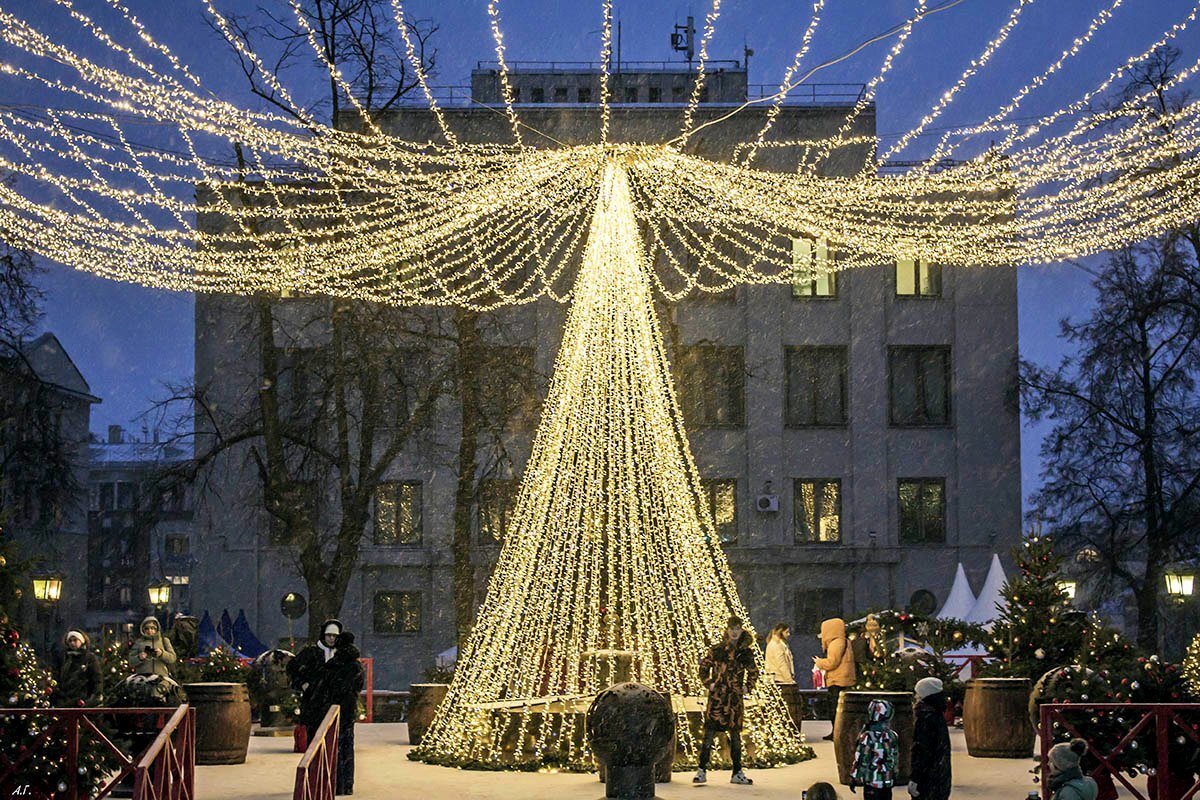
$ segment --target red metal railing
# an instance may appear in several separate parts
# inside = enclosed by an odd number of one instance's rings
[[[990,657],[983,655],[962,655],[948,654],[944,656],[944,660],[955,665],[952,674],[955,678],[960,678],[964,671],[971,666],[971,676],[976,678],[979,668],[990,661]]]
[[[364,722],[369,723],[373,723],[373,703],[374,699],[373,684],[373,658],[369,657],[359,658],[364,668],[365,674],[364,688],[365,698],[365,717]]]
[[[154,741],[138,762],[134,770],[134,800],[194,800],[195,750],[195,710],[185,704],[179,707],[163,727]]]
[[[49,718],[47,723],[30,747],[12,759],[0,753],[0,787],[22,784],[20,768],[52,739],[60,735],[65,737],[66,755],[63,779],[67,788],[58,794],[68,800],[82,800],[86,794],[80,785],[79,760],[81,736],[91,736],[104,748],[117,764],[117,770],[102,784],[91,800],[99,800],[110,795],[115,787],[139,768],[138,754],[127,754],[102,731],[92,719],[99,717],[101,721],[118,717],[153,717],[158,728],[170,723],[165,721],[170,714],[172,720],[181,715],[191,720],[189,730],[194,731],[194,712],[185,704],[177,708],[37,708],[27,709],[7,708],[0,711],[0,719],[7,717],[38,717]],[[194,764],[194,732],[187,741],[190,753],[185,758],[189,765]],[[191,799],[193,770],[189,770],[187,780],[188,792],[187,799]],[[150,800],[151,795],[143,795],[140,800]]]
[[[338,705],[331,705],[325,717],[315,733],[297,767],[294,787],[293,800],[334,800],[337,764],[338,736],[340,709]]]
[[[1200,704],[1049,703],[1041,705],[1039,731],[1042,761],[1042,792],[1044,800],[1050,800],[1048,761],[1049,750],[1055,743],[1054,731],[1057,726],[1074,738],[1084,739],[1088,744],[1088,753],[1097,765],[1089,773],[1093,778],[1117,780],[1138,800],[1200,800],[1200,781],[1189,775],[1181,785],[1179,775],[1172,773],[1169,750],[1172,738],[1200,747],[1200,736],[1195,727],[1200,716]],[[1066,718],[1068,713],[1106,717],[1120,714],[1123,736],[1114,743],[1107,742],[1099,743],[1082,734],[1076,724]],[[1154,769],[1145,794],[1130,781],[1121,767],[1113,762],[1121,755],[1144,744],[1152,736],[1154,749],[1150,752],[1143,751],[1145,760]]]

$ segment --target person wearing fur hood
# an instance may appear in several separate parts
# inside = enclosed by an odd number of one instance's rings
[[[103,676],[98,656],[90,650],[88,636],[80,630],[72,630],[67,632],[63,640],[64,648],[56,676],[56,685],[54,693],[54,704],[58,707],[68,708],[86,706],[99,706],[103,701]]]
[[[705,783],[707,769],[715,736],[719,732],[728,732],[733,768],[732,784],[749,785],[754,782],[743,773],[741,761],[741,732],[744,718],[744,696],[753,691],[759,675],[751,634],[743,629],[743,622],[738,617],[730,617],[722,640],[710,648],[699,663],[700,678],[709,693],[704,718],[704,737],[699,760],[699,767],[693,783]]]
[[[127,661],[136,675],[159,675],[163,677],[170,677],[173,666],[176,662],[177,658],[170,640],[163,636],[160,625],[156,617],[148,616],[143,619],[139,629],[139,636],[132,644]]]

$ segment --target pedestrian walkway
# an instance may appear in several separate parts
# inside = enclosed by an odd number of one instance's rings
[[[438,800],[602,800],[605,792],[594,774],[562,774],[474,772],[427,765],[408,760],[407,730],[404,724],[377,724],[357,726],[357,766],[355,798],[359,800],[393,800],[410,797]],[[816,722],[805,725],[805,733],[819,756],[815,760],[778,769],[751,771],[754,787],[730,786],[728,772],[710,772],[710,782],[701,788],[691,784],[691,773],[674,773],[672,783],[657,785],[657,795],[662,798],[689,798],[693,800],[799,800],[801,791],[816,781],[827,780],[836,785],[836,767],[831,743],[819,740],[829,729],[829,722]],[[291,797],[298,755],[291,752],[292,739],[252,737],[249,757],[245,765],[197,767],[197,800],[284,800]],[[953,800],[1019,800],[1036,787],[1032,780],[1033,760],[975,759],[967,755],[961,731],[952,730],[954,785]],[[854,797],[846,787],[839,787],[839,796],[847,800]]]

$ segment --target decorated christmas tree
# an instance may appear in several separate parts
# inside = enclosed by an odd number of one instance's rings
[[[1054,552],[1053,538],[1034,534],[1013,551],[1019,572],[1007,580],[1002,590],[1003,603],[999,607],[988,650],[996,660],[987,672],[1007,677],[1025,677],[1035,682],[1050,669],[1076,663],[1080,654],[1082,637],[1089,625],[1085,616],[1071,607],[1068,596],[1059,582],[1063,558]]]
[[[960,696],[962,689],[956,673],[958,665],[944,658],[949,653],[983,644],[989,635],[982,627],[954,618],[941,619],[931,616],[904,611],[884,610],[866,616],[849,626],[852,638],[866,640],[866,647],[856,647],[856,671],[859,688],[887,691],[911,691],[919,680],[925,677],[939,677],[952,697]],[[878,631],[873,633],[867,630],[867,622],[870,618],[878,622]]]
[[[67,791],[67,743],[64,731],[55,732],[39,744],[38,740],[53,720],[44,716],[22,716],[0,715],[0,763],[22,762],[17,771],[20,784],[27,785],[26,794],[36,797],[46,797]],[[0,708],[50,708],[50,696],[54,684],[49,673],[39,665],[33,650],[16,629],[6,625],[0,628]],[[94,737],[82,736],[79,745],[77,778],[81,796],[93,796],[116,764],[110,753]],[[1,793],[14,787],[0,787]]]

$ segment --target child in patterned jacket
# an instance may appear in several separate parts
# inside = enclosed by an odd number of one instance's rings
[[[862,786],[864,800],[892,800],[898,760],[898,734],[890,727],[894,709],[888,701],[876,699],[870,702],[867,709],[867,720],[857,740],[850,780],[850,786],[852,794],[857,786]]]

